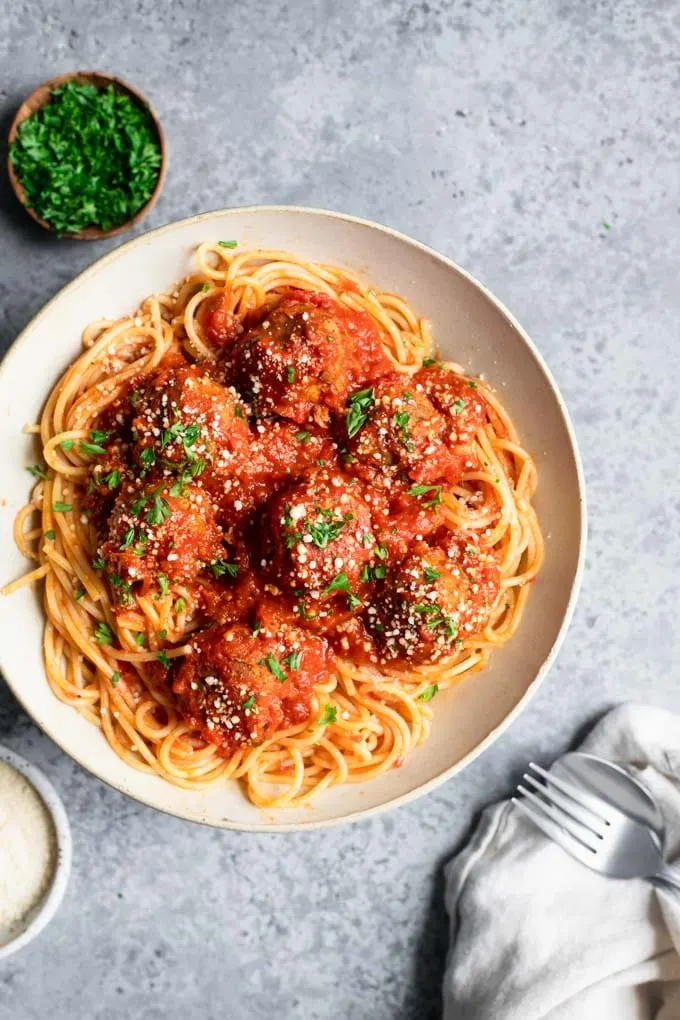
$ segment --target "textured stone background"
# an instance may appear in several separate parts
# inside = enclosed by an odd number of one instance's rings
[[[499,0],[407,3],[390,0],[208,3],[204,1],[0,0],[0,125],[6,127],[20,99],[43,79],[76,67],[114,71],[134,82],[153,100],[167,131],[171,157],[168,185],[144,228],[210,208],[261,202],[321,205],[377,219],[423,239],[480,276],[520,318],[546,356],[570,405],[584,456],[590,499],[591,534],[586,577],[576,617],[557,664],[536,698],[507,734],[463,774],[408,808],[349,828],[280,837],[210,831],[156,814],[92,780],[36,731],[4,688],[0,689],[0,739],[39,762],[52,774],[69,807],[75,838],[75,868],[66,903],[52,926],[32,947],[0,966],[0,1020],[161,1020],[195,1017],[234,1020],[403,1020],[436,1017],[446,934],[439,870],[485,803],[508,793],[529,755],[549,761],[609,705],[632,697],[672,707],[679,700],[680,430],[678,333],[680,246],[678,169],[680,6],[666,0]],[[10,198],[0,183],[0,341],[5,347],[45,300],[111,245],[53,241],[33,226]]]

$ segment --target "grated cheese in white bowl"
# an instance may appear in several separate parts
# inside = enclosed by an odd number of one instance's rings
[[[0,761],[0,929],[5,929],[11,935],[22,922],[30,910],[43,899],[52,880],[56,862],[56,835],[52,817],[40,795],[31,783],[11,765]]]

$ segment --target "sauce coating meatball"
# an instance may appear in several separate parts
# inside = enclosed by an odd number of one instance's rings
[[[464,459],[452,453],[446,444],[447,423],[420,387],[398,375],[392,375],[377,382],[370,392],[362,391],[350,398],[346,427],[348,434],[349,463],[348,470],[368,480],[377,480],[383,484],[398,476],[407,476],[417,483],[456,483],[464,469]],[[362,403],[360,414],[367,418],[362,425],[353,408]]]
[[[139,388],[135,401],[135,416],[132,423],[137,442],[135,454],[142,467],[147,469],[168,462],[171,466],[188,463],[210,464],[214,471],[231,471],[233,459],[246,454],[250,435],[245,408],[235,390],[226,388],[214,379],[207,368],[192,365],[163,370],[154,376],[150,384]]]
[[[236,387],[261,415],[276,414],[302,425],[311,420],[324,427],[330,423],[330,412],[341,413],[349,392],[362,380],[373,379],[389,370],[389,362],[383,351],[377,327],[367,314],[352,311],[326,295],[290,290],[259,324],[248,330],[230,349],[231,379]]]
[[[185,716],[201,733],[205,740],[217,746],[222,754],[229,756],[240,749],[261,743],[280,729],[305,723],[309,718],[314,686],[328,679],[328,663],[325,642],[275,615],[265,613],[256,630],[243,624],[210,628],[193,639],[191,652],[182,661],[174,675],[173,692],[179,696]]]
[[[268,570],[277,583],[297,597],[318,604],[333,600],[351,612],[361,607],[360,597],[363,590],[362,568],[374,558],[376,545],[370,509],[364,499],[360,483],[354,484],[339,472],[322,469],[309,474],[297,484],[285,489],[274,498],[269,509],[266,524],[268,539],[265,555]]]
[[[470,444],[478,428],[484,424],[486,419],[486,404],[474,380],[469,380],[435,363],[420,370],[413,378],[417,392],[422,392],[445,417],[447,424],[446,439],[452,445]]]
[[[486,625],[500,589],[500,572],[497,559],[492,553],[483,552],[457,533],[443,539],[441,546],[430,547],[424,543],[416,543],[408,556],[390,572],[364,617],[368,631],[375,641],[380,659],[386,662],[402,659],[415,663],[436,662],[451,655],[463,640],[480,632]]]
[[[181,582],[190,582],[209,564],[220,558],[223,552],[222,533],[215,521],[212,505],[204,492],[196,484],[161,483],[157,485],[139,483],[122,487],[107,523],[107,537],[97,553],[105,560],[108,577],[118,579],[111,582],[121,595],[129,590],[129,586],[142,581],[146,587],[161,574]]]
[[[246,521],[281,488],[289,484],[320,461],[324,463],[334,461],[337,448],[328,433],[315,428],[303,429],[290,422],[281,420],[261,419],[255,422],[247,457],[241,459],[237,472],[227,477],[215,477],[208,473],[201,483],[208,489],[215,504],[219,522],[226,528],[239,525]]]

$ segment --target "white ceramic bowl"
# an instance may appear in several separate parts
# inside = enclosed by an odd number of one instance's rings
[[[42,898],[26,915],[19,930],[10,933],[0,927],[0,962],[25,946],[38,936],[55,915],[64,897],[70,876],[72,860],[72,840],[69,822],[62,801],[51,783],[41,770],[9,749],[0,745],[0,762],[5,762],[23,775],[39,794],[53,820],[56,843],[55,865],[50,884]]]
[[[51,385],[79,352],[81,329],[92,320],[130,313],[146,295],[162,290],[188,272],[196,244],[206,239],[237,239],[240,247],[286,248],[310,258],[352,267],[382,288],[402,294],[432,323],[439,350],[474,373],[484,373],[499,389],[526,446],[537,459],[540,480],[535,502],[547,544],[547,558],[516,638],[492,656],[489,666],[437,700],[431,737],[400,767],[367,784],[342,786],[325,792],[311,808],[265,812],[249,803],[236,782],[197,792],[183,790],[126,766],[109,747],[100,731],[54,697],[45,679],[41,655],[42,617],[40,588],[21,590],[3,602],[0,618],[0,658],[8,683],[29,714],[66,752],[92,773],[135,799],[178,816],[218,826],[271,831],[335,824],[399,804],[427,791],[460,770],[495,739],[528,701],[552,662],[571,616],[581,573],[585,540],[584,482],[575,440],[564,403],[538,351],[513,317],[485,288],[451,261],[410,238],[370,222],[326,211],[286,207],[255,207],[209,213],[174,223],[128,242],[90,267],[49,302],[18,338],[0,369],[0,555],[4,581],[22,574],[27,565],[12,543],[12,518],[28,495],[31,480],[24,467],[36,461],[35,441],[21,432],[25,423],[36,421]]]

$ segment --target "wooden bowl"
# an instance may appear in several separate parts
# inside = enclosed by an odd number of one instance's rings
[[[114,236],[128,230],[142,219],[156,203],[164,184],[167,162],[165,139],[158,116],[143,95],[134,87],[121,79],[104,73],[83,71],[65,74],[49,80],[38,87],[20,106],[10,128],[7,162],[9,178],[18,200],[33,219],[45,229],[54,232],[52,226],[38,215],[28,204],[24,189],[13,167],[10,155],[12,144],[16,139],[20,124],[47,104],[54,89],[71,81],[81,84],[89,84],[102,88],[112,85],[117,92],[130,96],[136,104],[143,108],[150,116],[161,151],[161,162],[157,182],[149,199],[131,218],[107,231],[93,226],[76,233],[62,236],[79,240],[97,240]]]

